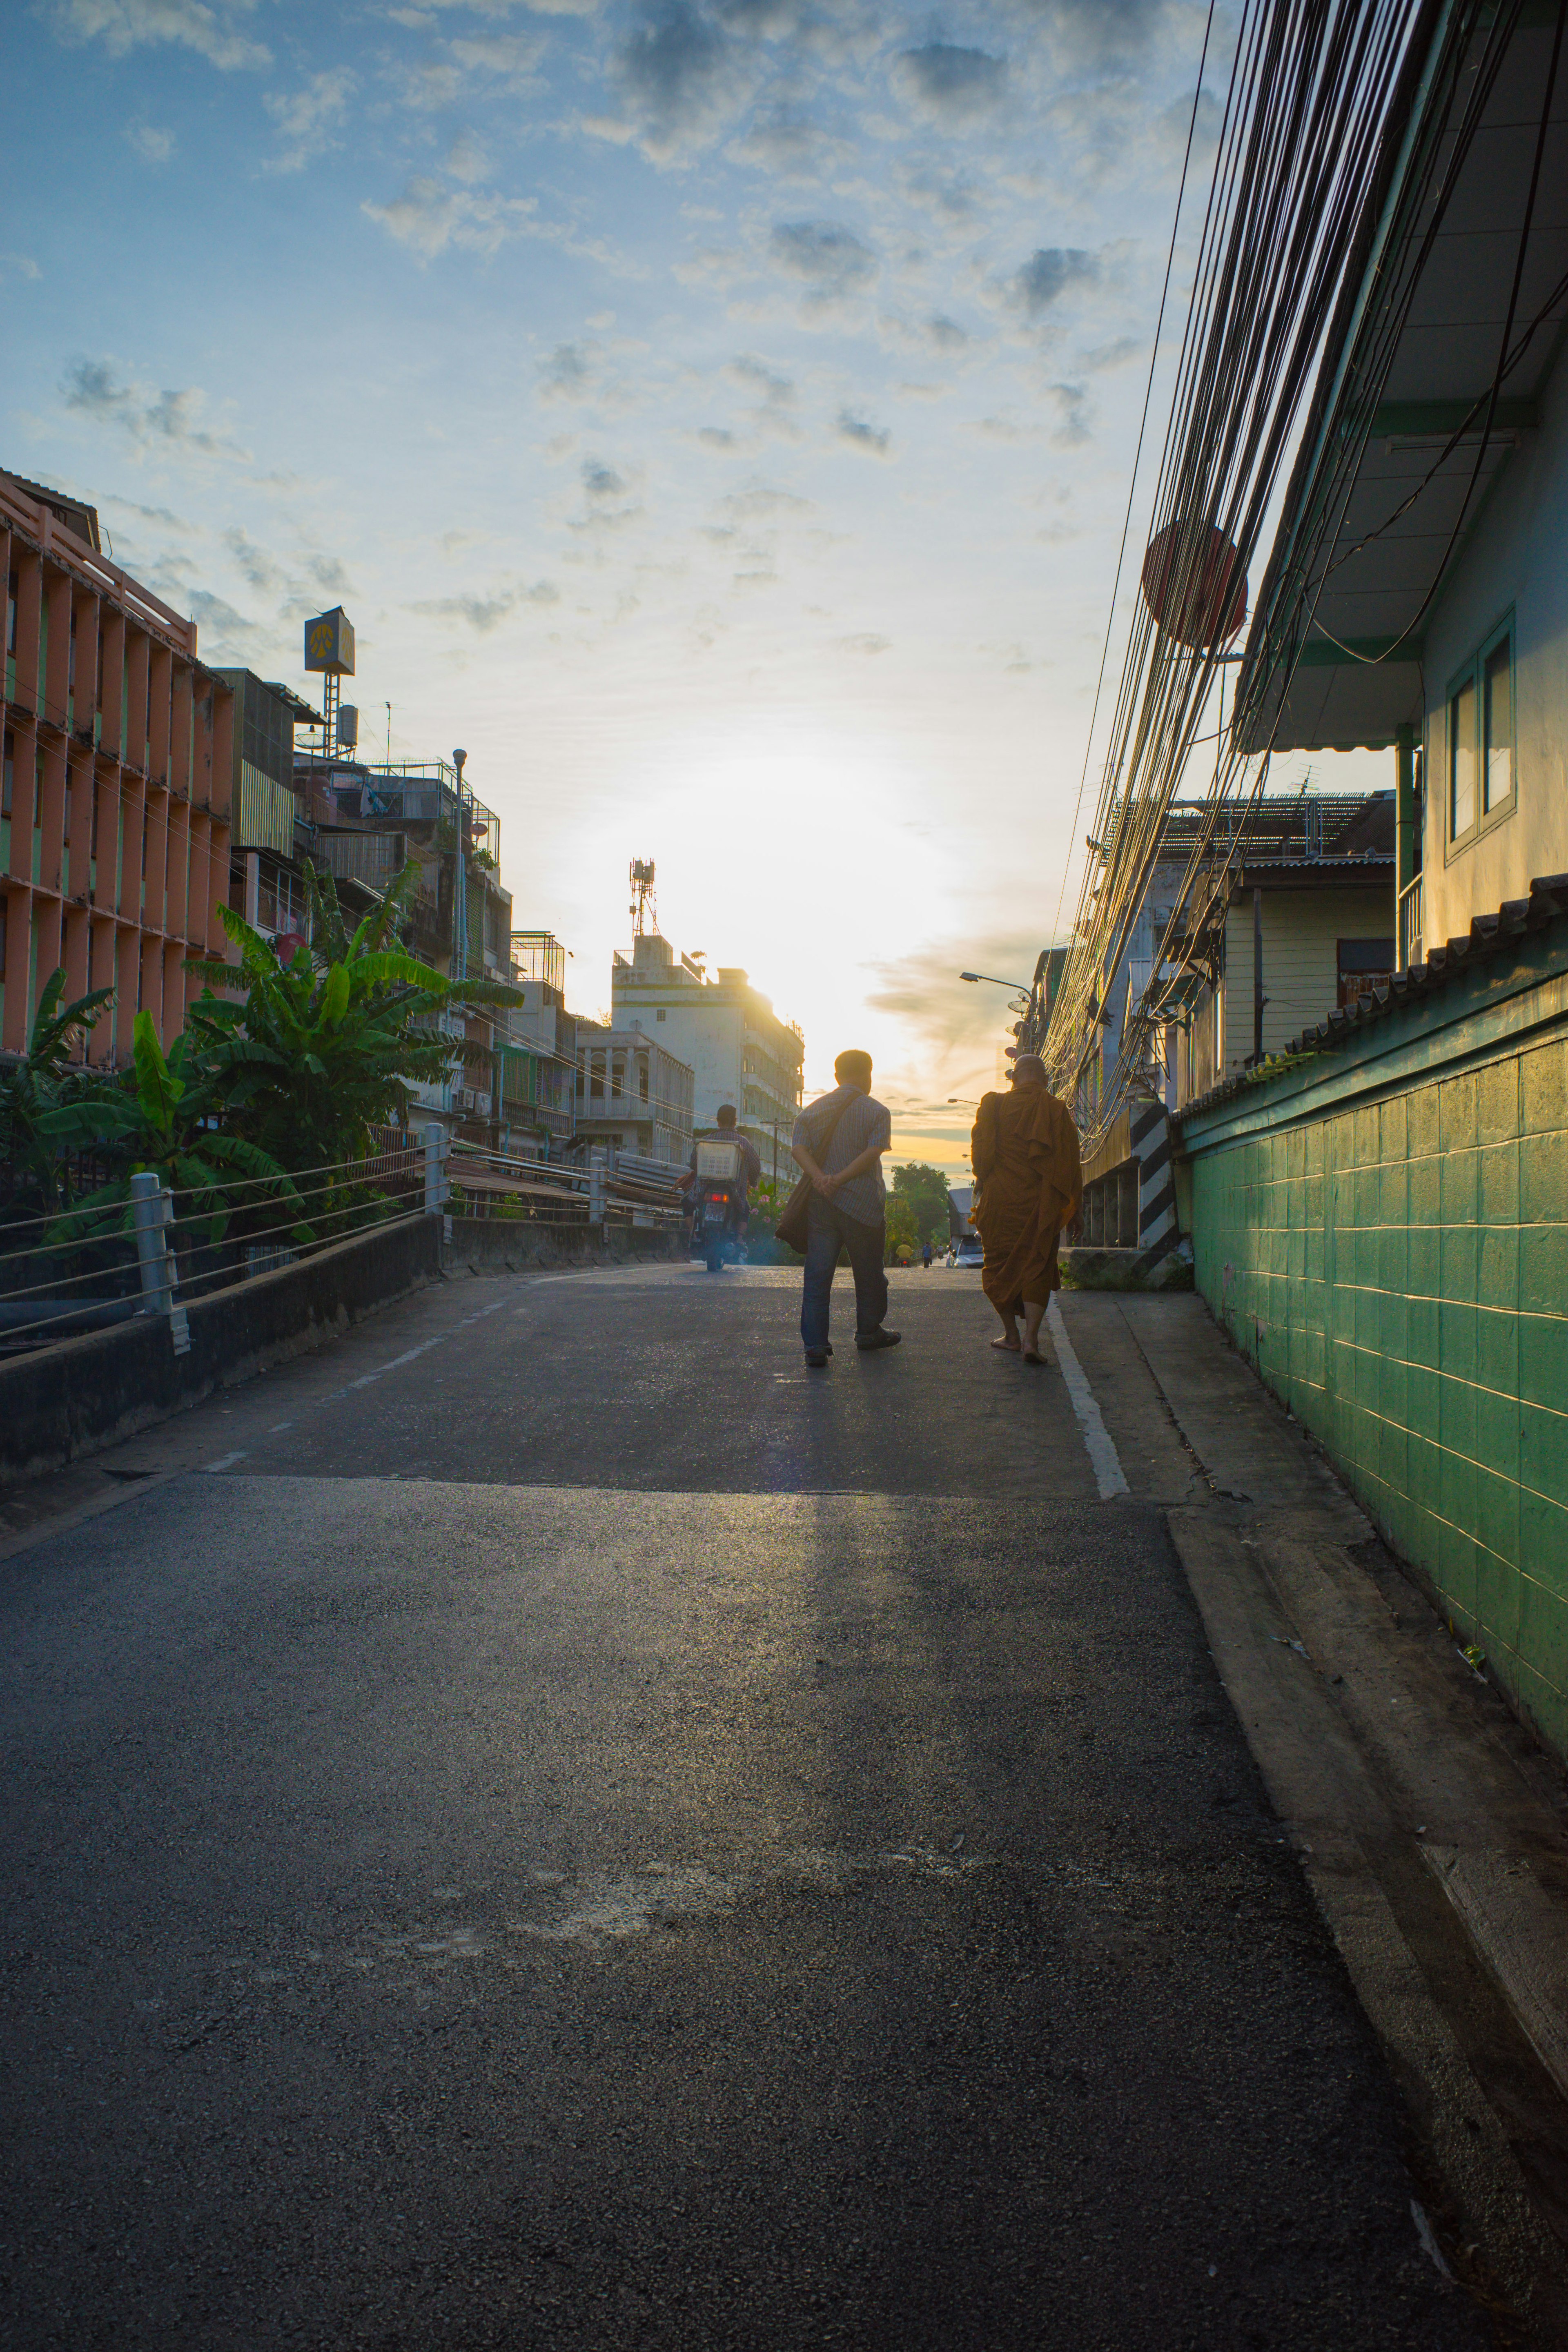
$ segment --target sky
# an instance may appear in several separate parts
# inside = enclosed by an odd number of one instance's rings
[[[341,601],[357,629],[362,751],[403,759],[467,750],[472,788],[498,815],[515,922],[563,937],[574,1010],[605,1011],[612,953],[629,940],[627,861],[656,859],[660,927],[678,947],[742,967],[805,1032],[808,1095],[845,1045],[867,1047],[895,1117],[895,1150],[962,1171],[970,1102],[997,1079],[1006,993],[958,982],[961,967],[1020,980],[1071,918],[1085,827],[1074,814],[1206,11],[1184,0],[990,0],[929,9],[866,0],[541,0],[306,6],[294,0],[43,0],[7,13],[7,205],[0,270],[6,341],[0,464],[93,500],[121,563],[198,624],[202,656],[304,687],[302,620]],[[1205,187],[1234,21],[1218,10],[1197,121],[1194,182]]]

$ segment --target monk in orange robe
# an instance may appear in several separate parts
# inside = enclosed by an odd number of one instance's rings
[[[976,1186],[973,1215],[984,1244],[983,1287],[1003,1323],[1004,1334],[991,1345],[1039,1364],[1038,1330],[1052,1291],[1059,1288],[1058,1247],[1060,1234],[1076,1218],[1082,1192],[1078,1131],[1067,1108],[1048,1089],[1045,1064],[1036,1055],[1019,1055],[1012,1067],[1010,1094],[989,1093],[982,1098],[972,1133],[972,1162]],[[1021,1344],[1017,1328],[1020,1314],[1025,1323]]]

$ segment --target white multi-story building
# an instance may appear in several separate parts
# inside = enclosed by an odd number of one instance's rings
[[[712,1125],[721,1104],[733,1104],[741,1125],[759,1150],[765,1173],[786,1163],[790,1134],[802,1100],[803,1035],[797,1024],[783,1021],[743,969],[721,967],[711,979],[694,958],[678,954],[670,943],[655,932],[637,937],[630,959],[616,953],[612,972],[613,1028],[617,1032],[642,1031],[693,1072],[693,1117],[698,1129]]]
[[[689,1066],[654,1040],[647,1031],[608,1028],[579,1018],[576,1023],[577,1078],[574,1136],[621,1151],[685,1168],[690,1152],[693,1131],[693,1074]]]

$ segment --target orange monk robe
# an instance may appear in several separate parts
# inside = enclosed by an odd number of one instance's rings
[[[972,1163],[977,1189],[972,1215],[984,1243],[983,1287],[999,1312],[1017,1314],[1026,1302],[1045,1306],[1060,1283],[1058,1257],[1060,1233],[1076,1217],[1082,1190],[1077,1129],[1065,1106],[1044,1087],[1018,1087],[1007,1094],[988,1093],[981,1101],[972,1135]]]

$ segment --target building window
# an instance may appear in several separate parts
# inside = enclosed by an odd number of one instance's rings
[[[656,1020],[660,1023],[664,1022],[667,1016],[665,1009],[658,1009],[656,1014]]]
[[[1516,735],[1512,615],[1490,635],[1450,683],[1447,703],[1447,799],[1449,846],[1466,846],[1483,828],[1510,814],[1515,799]]]

